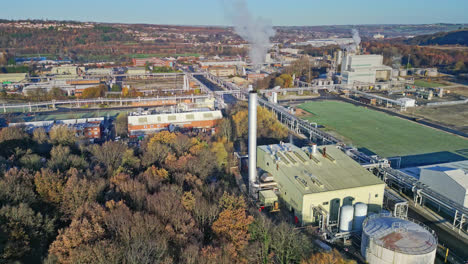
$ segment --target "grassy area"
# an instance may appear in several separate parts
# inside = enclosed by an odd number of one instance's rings
[[[435,82],[431,82],[420,80],[415,80],[414,83],[415,86],[427,87],[429,88],[442,87],[447,85],[445,84]]]
[[[351,142],[355,146],[361,148],[365,148],[383,157],[402,156],[436,152],[443,151],[454,151],[468,148],[468,140],[406,120],[380,112],[342,102],[330,101],[323,101],[319,102],[310,102],[301,105],[298,107],[312,114],[304,116],[305,119],[316,122],[320,125],[325,126],[325,130],[331,130],[345,137],[345,141]]]

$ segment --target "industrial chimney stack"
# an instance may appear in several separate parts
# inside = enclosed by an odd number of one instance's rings
[[[250,87],[249,88],[249,105],[248,122],[249,128],[248,135],[249,133],[248,142],[248,162],[249,184],[249,190],[253,195],[253,188],[254,188],[257,176],[256,154],[257,140],[257,92]]]

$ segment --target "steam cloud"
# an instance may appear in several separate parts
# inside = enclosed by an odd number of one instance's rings
[[[354,42],[354,43],[348,45],[343,47],[341,47],[345,49],[349,52],[356,52],[361,42],[361,37],[360,39],[359,31],[358,30],[353,28],[351,32],[352,34],[352,38]]]
[[[255,67],[265,62],[266,55],[270,46],[270,37],[274,37],[275,33],[271,21],[259,17],[254,18],[247,6],[246,0],[224,0],[223,3],[225,9],[226,17],[231,21],[237,34],[250,44],[250,48],[249,55],[251,60]]]

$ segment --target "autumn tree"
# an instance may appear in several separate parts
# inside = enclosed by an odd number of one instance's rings
[[[107,91],[108,91],[108,87],[104,84],[100,84],[99,86],[87,88],[84,90],[81,96],[83,98],[94,98],[103,97],[105,96]]]
[[[52,127],[49,133],[51,143],[55,145],[65,145],[70,146],[74,145],[77,140],[76,133],[71,129],[64,125],[57,125]]]
[[[81,157],[77,155],[71,153],[71,149],[67,146],[57,145],[52,148],[50,153],[51,157],[47,163],[47,167],[55,171],[65,171],[71,168],[84,169],[87,165],[86,161]]]
[[[59,173],[55,173],[48,169],[42,169],[41,171],[36,173],[34,180],[36,190],[43,200],[46,202],[58,205],[61,201],[64,187],[65,183],[65,178]]]
[[[122,137],[123,137],[127,136],[128,132],[128,118],[126,113],[122,112],[117,116],[115,123],[115,130],[116,134]]]
[[[93,156],[93,160],[103,165],[107,168],[109,175],[113,173],[118,167],[122,165],[122,161],[128,149],[124,143],[118,142],[108,141],[101,145],[102,146],[96,145],[92,145],[89,149]]]
[[[15,206],[5,205],[0,210],[0,232],[1,236],[0,243],[0,258],[2,262],[9,263],[20,261],[24,263],[28,262],[28,260],[40,258],[47,246],[48,241],[54,232],[54,220],[35,211],[27,204],[21,203]]]
[[[319,252],[314,254],[309,258],[301,261],[301,264],[327,264],[331,263],[336,264],[356,264],[356,262],[352,260],[348,260],[344,259],[342,255],[335,249],[334,249],[330,252]]]
[[[213,224],[212,229],[218,237],[227,243],[227,250],[232,257],[235,259],[248,243],[250,236],[248,232],[249,225],[253,222],[253,217],[246,214],[245,205],[243,198],[225,194],[220,203],[221,207],[224,208],[220,213],[217,220]]]

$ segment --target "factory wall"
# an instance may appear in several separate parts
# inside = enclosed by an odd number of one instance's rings
[[[303,198],[302,218],[304,223],[312,223],[316,220],[313,219],[313,207],[320,205],[329,212],[331,221],[338,221],[338,216],[339,208],[344,205],[353,205],[359,202],[364,203],[368,205],[368,211],[377,213],[380,212],[383,202],[385,184],[380,184],[378,185],[366,186],[355,188],[333,191],[310,194],[305,195]]]

